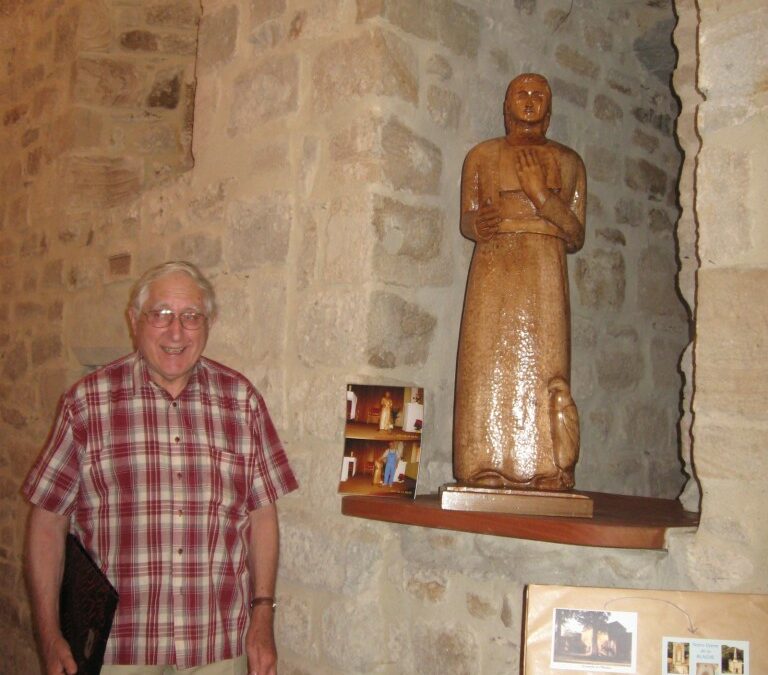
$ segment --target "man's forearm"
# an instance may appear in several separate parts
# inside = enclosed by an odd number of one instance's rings
[[[41,640],[45,642],[60,636],[59,613],[59,596],[64,563],[65,542],[69,521],[68,517],[47,511],[39,507],[33,506],[29,517],[26,552],[26,567],[35,619]]]
[[[277,512],[274,504],[270,504],[250,513],[249,563],[251,578],[252,597],[274,597],[278,560],[279,541]]]

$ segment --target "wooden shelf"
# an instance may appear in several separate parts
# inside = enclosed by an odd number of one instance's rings
[[[343,496],[342,511],[344,515],[403,524],[564,544],[601,547],[665,550],[666,532],[672,528],[697,528],[699,520],[699,514],[685,511],[678,500],[584,492],[594,500],[594,516],[590,518],[523,516],[514,514],[442,510],[437,494],[419,496],[414,499],[362,496]]]

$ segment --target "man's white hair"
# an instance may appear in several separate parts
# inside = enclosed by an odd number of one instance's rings
[[[204,309],[209,322],[213,321],[217,313],[217,305],[213,286],[197,267],[191,263],[179,260],[162,263],[146,271],[132,288],[129,302],[129,306],[137,313],[141,312],[143,306],[147,299],[151,283],[160,278],[171,274],[180,272],[186,274],[192,279],[202,292],[203,296]]]

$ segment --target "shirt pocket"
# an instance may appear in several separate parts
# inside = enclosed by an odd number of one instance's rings
[[[209,472],[209,502],[228,512],[237,513],[244,513],[247,494],[247,482],[245,458],[240,454],[214,447],[208,447]]]

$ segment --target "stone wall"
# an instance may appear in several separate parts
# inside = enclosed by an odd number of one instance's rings
[[[83,12],[84,3],[60,4],[31,13],[22,1],[0,0],[2,36],[29,35],[21,44],[29,51],[72,9],[76,28],[68,62],[48,60],[46,82],[66,93],[49,114],[77,117],[69,140],[28,178],[25,113],[8,113],[33,93],[7,68],[11,102],[0,138],[3,186],[1,283],[2,413],[0,563],[10,583],[1,592],[3,649],[17,672],[33,672],[28,613],[20,571],[25,508],[17,489],[50,424],[57,395],[74,377],[130,348],[122,310],[130,281],[149,265],[172,256],[195,260],[214,278],[224,308],[207,353],[247,373],[264,393],[301,479],[302,490],[281,502],[282,546],[278,632],[284,673],[435,672],[515,672],[519,654],[522,590],[526,583],[759,590],[760,525],[741,526],[732,500],[739,487],[702,480],[705,495],[700,533],[672,537],[669,552],[633,552],[567,547],[390,525],[341,517],[336,489],[343,423],[343,390],[349,381],[424,385],[428,415],[420,490],[430,491],[449,478],[454,365],[463,291],[471,247],[458,233],[458,183],[464,154],[476,142],[502,133],[501,105],[507,81],[523,70],[547,74],[556,97],[550,136],[575,148],[585,159],[590,179],[587,241],[583,251],[569,259],[574,323],[574,391],[584,423],[584,447],[576,483],[583,488],[673,497],[683,484],[677,438],[681,382],[676,366],[690,333],[674,280],[680,257],[680,286],[690,306],[697,288],[695,177],[699,201],[716,173],[695,175],[696,50],[707,56],[713,93],[724,79],[716,64],[732,63],[736,12],[721,24],[716,9],[703,8],[714,41],[697,44],[698,17],[693,2],[678,1],[676,91],[684,101],[681,142],[689,156],[681,184],[685,209],[676,241],[676,183],[681,158],[672,135],[678,108],[668,86],[675,55],[668,41],[676,19],[668,2],[624,3],[592,0],[438,1],[338,0],[205,0],[194,69],[187,48],[170,53],[168,44],[187,45],[196,29],[196,5],[116,2]],[[688,350],[686,414],[679,432],[690,472],[691,384],[703,367],[710,392],[695,389],[705,457],[717,472],[716,450],[745,414],[707,421],[707,398],[719,390],[733,410],[741,404],[735,381],[702,366],[702,358],[717,364],[717,344],[730,344],[716,317],[725,282],[703,314],[713,338],[697,346],[696,372]],[[711,251],[744,265],[745,242],[759,242],[754,200],[739,210],[737,249],[729,237],[711,241]],[[743,477],[757,454],[760,423],[751,419],[748,433],[740,430],[732,468]],[[128,69],[139,75],[129,103],[110,101],[104,87]],[[733,167],[748,182],[763,169],[753,154],[729,150]],[[156,78],[165,78],[159,92],[178,92],[176,107],[148,106]],[[103,64],[84,89],[68,74],[95,60]],[[77,47],[80,31],[97,37],[108,24],[111,40]],[[189,146],[190,105],[196,76],[191,172]],[[739,344],[760,344],[758,320]],[[717,555],[721,537],[733,543],[727,556]],[[696,506],[699,492],[692,481],[685,498]],[[756,0],[743,3],[765,25]],[[749,118],[762,99],[734,113]],[[737,81],[739,96],[754,83]],[[747,511],[765,502],[746,498]]]

